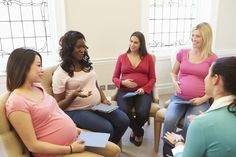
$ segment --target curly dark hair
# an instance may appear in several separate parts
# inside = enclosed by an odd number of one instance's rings
[[[211,77],[212,76],[214,76],[216,74],[221,76],[224,83],[224,87],[225,91],[229,92],[234,95],[236,95],[236,57],[222,57],[224,58],[220,58],[213,64],[212,69]],[[236,98],[228,107],[228,111],[232,113],[236,116]]]
[[[76,31],[68,31],[60,38],[59,43],[59,44],[61,47],[59,54],[61,58],[62,62],[61,65],[62,69],[66,71],[70,77],[73,77],[74,73],[75,66],[73,62],[74,60],[72,53],[76,44],[76,42],[80,39],[85,39],[84,35],[80,32]],[[92,64],[90,61],[90,58],[87,51],[88,47],[86,45],[84,54],[83,59],[78,61],[79,65],[80,64],[83,71],[88,72],[93,69]]]

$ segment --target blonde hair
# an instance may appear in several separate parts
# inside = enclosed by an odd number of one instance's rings
[[[199,24],[191,31],[198,30],[199,30],[201,34],[203,39],[202,50],[202,58],[208,58],[209,54],[213,53],[212,52],[212,31],[211,27],[208,23],[204,22]]]

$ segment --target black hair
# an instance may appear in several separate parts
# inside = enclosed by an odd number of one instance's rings
[[[74,73],[74,70],[75,66],[73,62],[74,60],[72,53],[74,50],[76,43],[79,39],[85,39],[84,35],[80,32],[76,31],[68,31],[68,32],[64,34],[65,35],[61,37],[59,41],[59,44],[61,47],[59,54],[61,58],[62,62],[61,65],[62,69],[66,71],[70,77],[73,77]],[[92,64],[90,61],[90,58],[87,51],[88,47],[86,45],[84,55],[82,60],[77,61],[80,65],[83,71],[88,72],[93,69]]]
[[[41,61],[41,66],[42,64],[42,59],[41,55],[37,52],[31,49],[20,48],[16,48],[18,49],[13,50],[8,59],[6,71],[7,71],[7,89],[11,92],[18,88],[20,88],[25,82],[27,75],[30,70],[31,66],[33,63],[35,59],[36,54],[37,55],[39,56]]]
[[[222,57],[224,58],[220,58],[213,64],[212,69],[211,77],[212,76],[214,76],[216,74],[221,76],[224,84],[224,90],[236,96],[236,57]],[[228,111],[232,113],[236,116],[236,98],[228,107]]]
[[[148,54],[146,46],[145,38],[143,34],[141,32],[137,31],[133,33],[132,34],[130,37],[130,39],[134,36],[138,38],[140,42],[140,45],[139,54],[141,58],[147,55]],[[130,53],[131,52],[130,47],[129,47],[127,51],[127,53]]]

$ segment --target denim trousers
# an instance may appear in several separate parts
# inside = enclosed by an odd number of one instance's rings
[[[198,115],[202,113],[200,112],[205,112],[210,106],[209,102],[204,102],[203,104],[196,106],[189,104],[178,104],[175,102],[180,101],[189,101],[185,99],[183,99],[177,96],[173,96],[170,102],[165,115],[164,126],[163,131],[164,135],[167,131],[170,132],[176,132],[177,126],[179,121],[183,116],[184,118],[184,123],[183,128],[182,135],[184,138],[186,137],[187,129],[190,123],[189,119],[187,117],[190,115]]]
[[[125,112],[128,116],[130,121],[130,125],[129,125],[133,132],[134,132],[135,136],[139,136],[137,137],[143,136],[144,133],[143,126],[147,121],[149,117],[150,107],[151,107],[152,99],[151,94],[136,95],[137,96],[127,98],[123,98],[123,96],[129,91],[123,91],[119,90],[118,93],[117,98],[117,102],[120,109]],[[132,115],[132,111],[131,113],[133,106],[135,110],[135,115]]]
[[[117,144],[119,143],[121,138],[127,129],[129,125],[129,119],[125,113],[119,109],[117,109],[109,113],[105,113],[97,111],[89,110],[83,110],[65,111],[65,112],[74,122],[79,128],[86,129],[91,131],[98,132],[109,133],[110,135],[109,141],[110,141]]]

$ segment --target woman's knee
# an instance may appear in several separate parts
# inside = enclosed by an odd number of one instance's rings
[[[107,124],[105,125],[104,125],[102,130],[104,131],[102,132],[109,133],[110,133],[111,136],[115,135],[114,134],[114,129],[112,125],[113,124]]]
[[[209,109],[210,105],[210,104],[206,102],[207,103],[204,103],[198,106],[193,106],[193,107],[189,109],[189,112],[188,110],[186,114],[187,116],[190,115],[199,115],[203,113],[204,112]]]
[[[122,126],[127,128],[129,126],[130,122],[130,120],[127,114],[121,111],[119,118],[117,121],[119,121],[117,123]]]
[[[165,117],[164,124],[164,132],[170,131],[174,131],[176,128],[177,120],[172,117]]]
[[[136,117],[139,119],[146,119],[144,120],[148,119],[149,115],[149,112],[136,112]]]
[[[208,102],[206,102],[202,104],[202,110],[200,111],[204,112],[210,108],[210,103]]]
[[[127,115],[131,113],[131,109],[127,103],[124,103],[124,104],[121,102],[117,102],[119,107],[119,111],[120,110],[126,114],[127,114]]]

